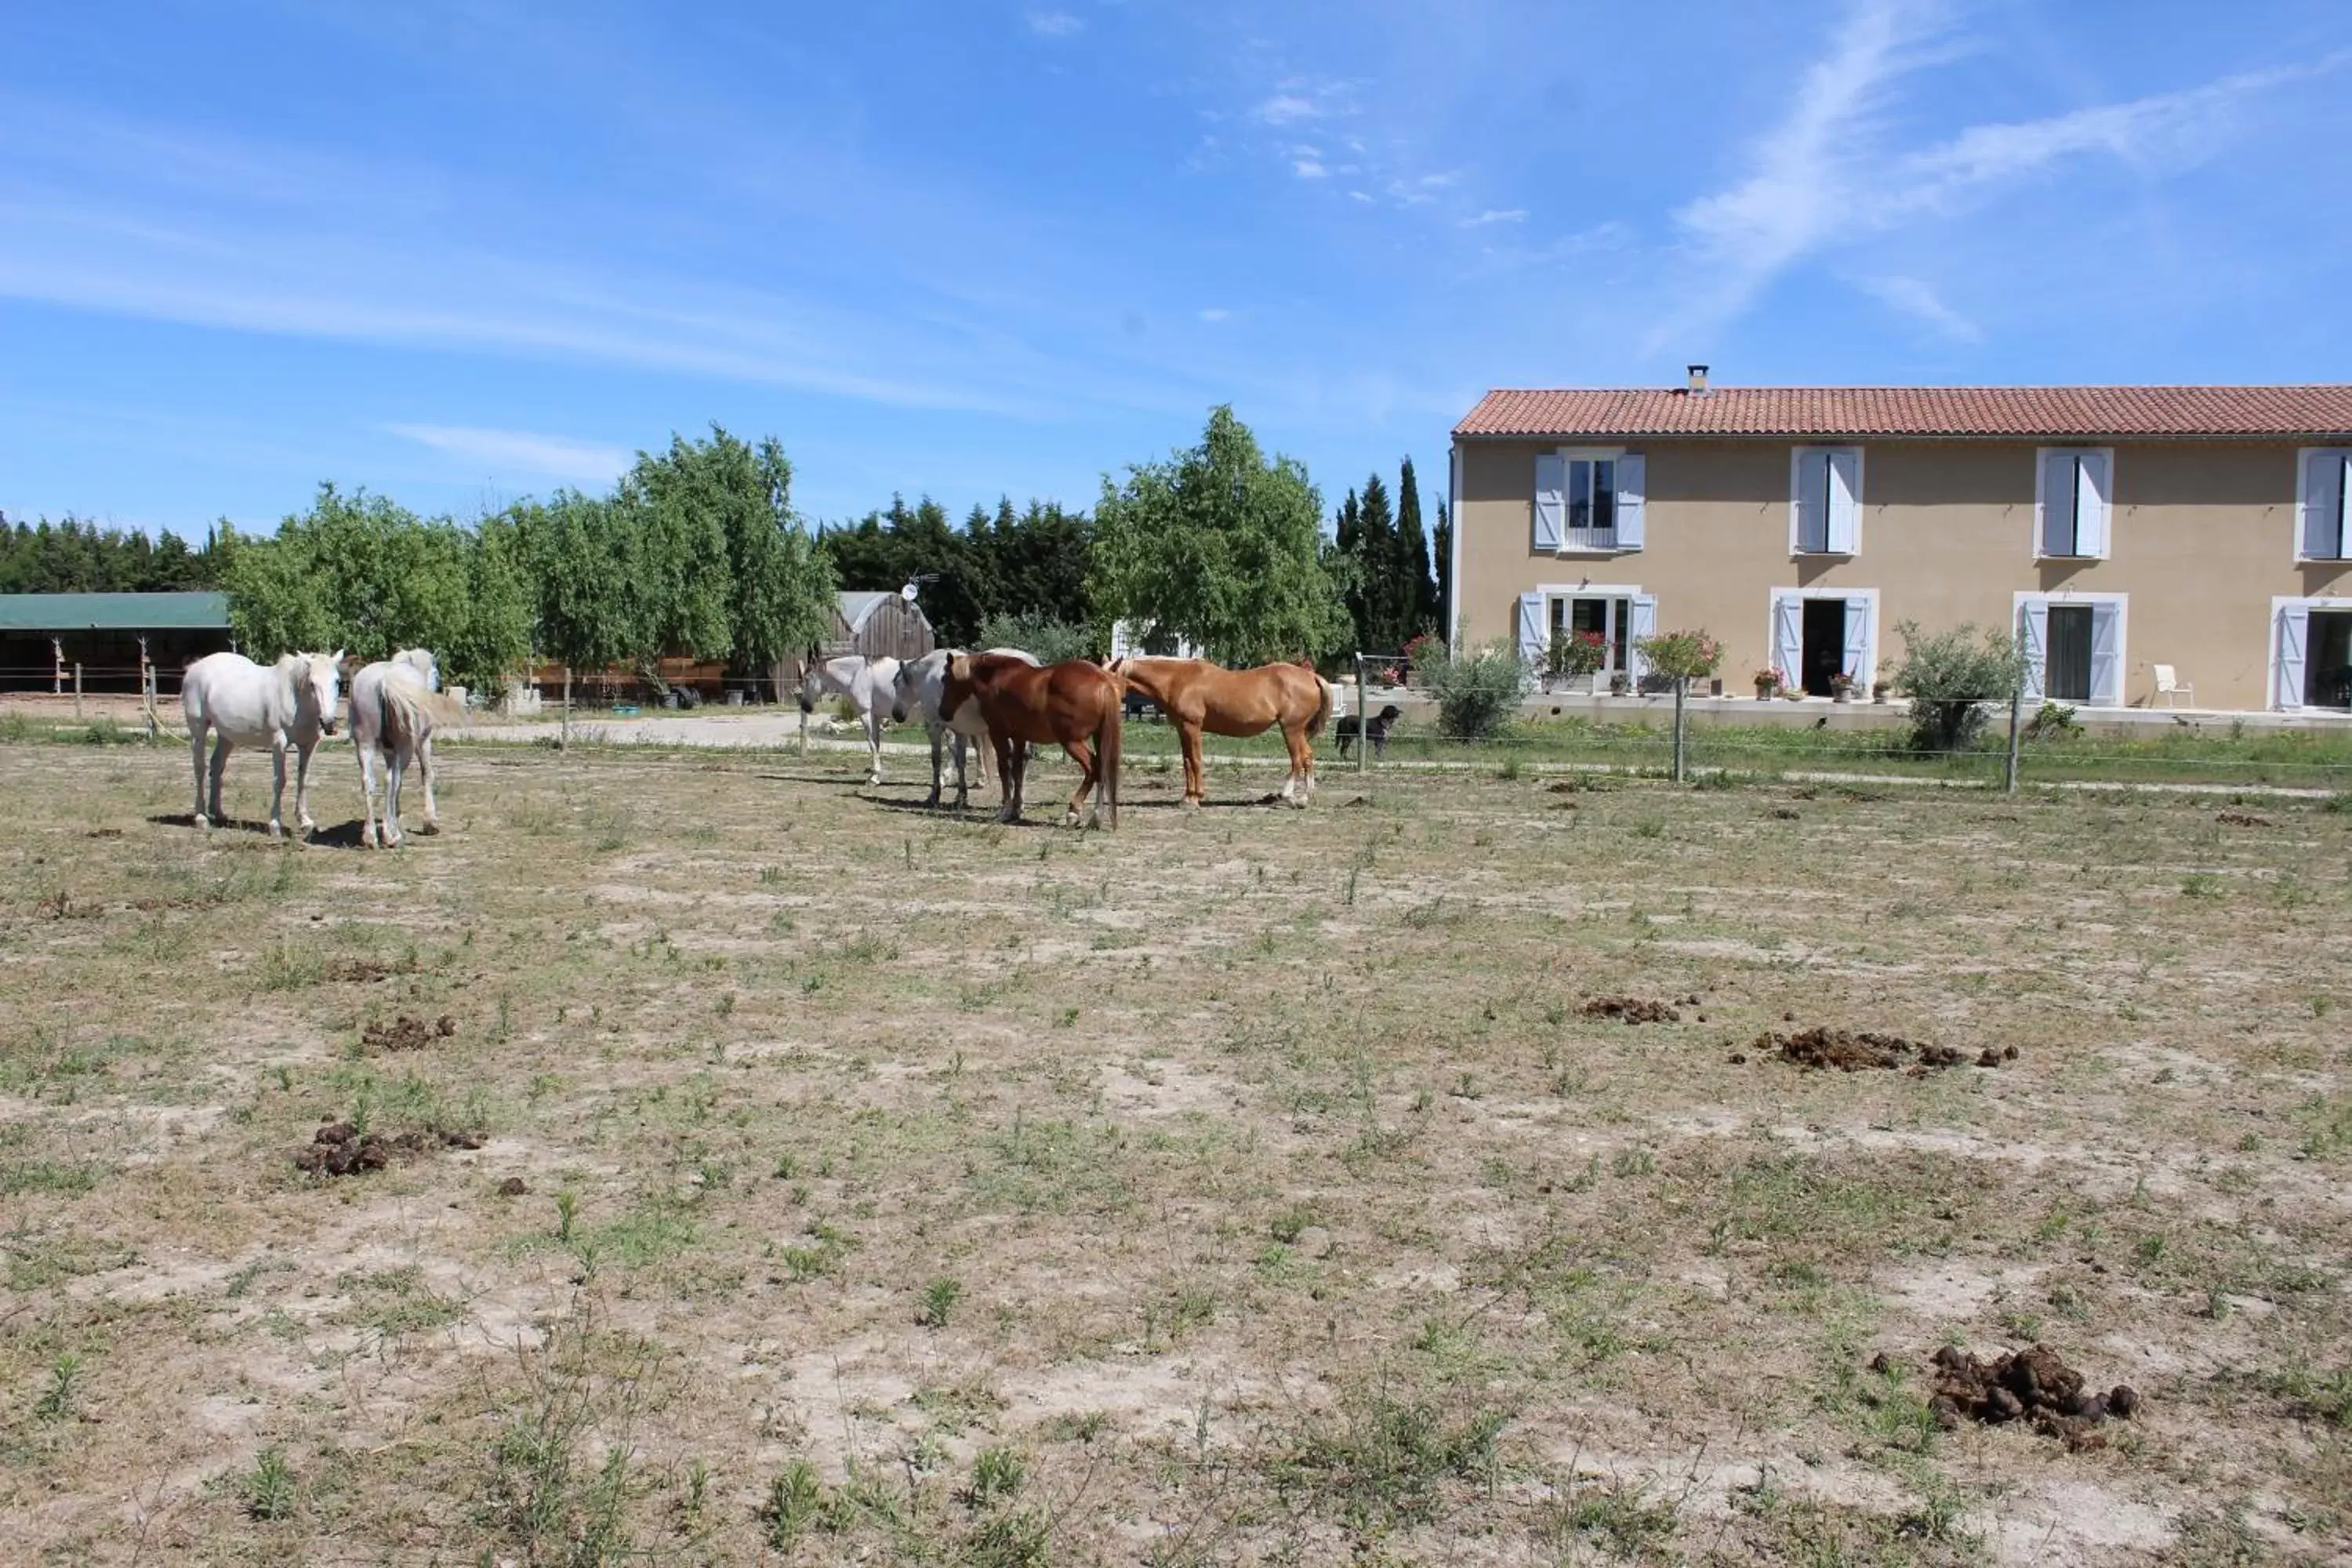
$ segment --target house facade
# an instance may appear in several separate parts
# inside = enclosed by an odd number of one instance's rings
[[[2174,704],[2221,710],[2347,709],[2352,698],[2352,387],[1709,388],[1701,366],[1683,388],[1490,392],[1453,432],[1454,647],[1509,639],[1536,659],[1561,635],[1598,634],[1607,670],[1642,679],[1636,639],[1656,629],[1706,627],[1724,641],[1726,690],[1744,691],[1751,670],[1777,668],[1790,686],[1826,697],[1840,674],[1865,691],[1895,666],[1902,621],[1933,631],[1966,623],[2012,629],[2026,648],[2031,694],[2095,709]],[[2193,697],[2159,692],[2159,667]]]

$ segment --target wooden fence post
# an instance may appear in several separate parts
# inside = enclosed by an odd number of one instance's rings
[[[78,722],[83,721],[83,666],[79,661],[76,661],[73,668],[73,689],[76,719]]]

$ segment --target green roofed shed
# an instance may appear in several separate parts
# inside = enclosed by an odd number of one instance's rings
[[[164,592],[157,593],[75,593],[0,595],[0,631],[56,633],[96,630],[136,633],[169,630],[227,630],[230,625],[226,595],[217,592]]]
[[[159,593],[73,593],[0,595],[0,689],[58,692],[69,690],[75,667],[80,667],[85,690],[134,692],[141,689],[142,654],[153,667],[160,692],[176,691],[181,667],[197,658],[232,646],[227,596],[219,592],[166,592]]]

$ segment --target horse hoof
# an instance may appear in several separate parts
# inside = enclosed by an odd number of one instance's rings
[[[283,826],[278,823],[273,822],[267,826],[267,836],[273,839],[278,839],[284,837]]]
[[[418,835],[427,837],[437,836],[441,831],[436,820],[429,819],[417,829]]]

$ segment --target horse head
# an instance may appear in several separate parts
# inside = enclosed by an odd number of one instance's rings
[[[440,684],[436,657],[430,649],[421,647],[399,650],[393,655],[390,662],[407,667],[423,679],[428,690],[439,691]]]
[[[926,655],[920,659],[898,661],[892,679],[893,700],[891,718],[894,723],[905,723],[918,700],[926,665],[939,666],[944,662],[933,655]]]
[[[301,654],[294,672],[298,709],[306,706],[316,713],[321,733],[331,737],[336,731],[340,701],[340,685],[344,654],[341,649],[331,654]]]
[[[802,676],[797,695],[799,709],[802,714],[808,715],[814,712],[821,687],[823,662],[818,649],[811,648],[802,660]]]

